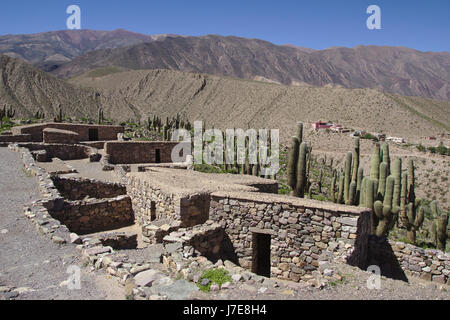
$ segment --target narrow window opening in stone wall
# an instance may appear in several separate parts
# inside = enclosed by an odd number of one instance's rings
[[[156,219],[156,203],[155,201],[151,201],[151,221],[157,220]]]
[[[257,233],[253,233],[252,246],[253,250],[252,261],[252,272],[265,277],[270,277],[271,271],[271,262],[270,260],[271,252],[270,248],[271,244],[271,235],[269,234]]]
[[[155,163],[161,163],[161,151],[160,149],[156,149],[155,152]]]

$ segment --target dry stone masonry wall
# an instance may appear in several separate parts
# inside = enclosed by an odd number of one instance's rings
[[[337,206],[328,206],[310,201],[300,200],[294,203],[281,199],[277,202],[256,200],[250,195],[244,195],[240,198],[232,197],[219,193],[213,193],[211,203],[210,218],[221,225],[230,239],[240,264],[247,269],[252,268],[252,259],[253,255],[252,244],[253,238],[252,231],[260,231],[271,235],[271,273],[273,277],[298,281],[305,275],[317,269],[319,256],[325,250],[333,252],[338,256],[346,258],[352,254],[357,236],[358,219],[369,221],[367,217],[371,212],[365,209]]]
[[[104,182],[92,179],[70,178],[62,178],[58,176],[53,176],[52,181],[63,197],[69,200],[81,200],[87,197],[99,199],[106,198],[113,198],[122,195],[127,195],[126,186],[121,184]]]
[[[112,164],[127,164],[150,163],[172,163],[172,151],[174,147],[180,144],[180,142],[118,142],[114,141],[112,142],[106,142],[105,147],[106,153],[109,157],[109,162]],[[185,154],[184,156],[181,162],[185,161]]]
[[[78,144],[80,141],[80,137],[77,133],[70,131],[51,128],[47,128],[43,130],[43,142],[46,143],[72,144]]]
[[[126,195],[122,195],[111,199],[93,199],[74,201],[65,201],[62,210],[51,210],[50,214],[56,219],[67,226],[73,232],[80,234],[91,233],[95,232],[115,229],[133,224],[134,218],[131,206],[131,201],[130,197]]]
[[[117,135],[124,132],[124,128],[121,126],[99,125],[73,124],[69,123],[41,123],[43,124],[38,124],[16,127],[12,127],[12,132],[17,135],[18,134],[26,134],[31,135],[31,141],[36,142],[43,142],[43,131],[48,128],[71,131],[77,133],[79,136],[80,141],[87,141],[92,140],[90,136],[90,131],[94,130],[97,134],[95,140],[117,140]]]

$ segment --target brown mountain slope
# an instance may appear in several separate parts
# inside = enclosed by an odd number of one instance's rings
[[[0,54],[6,54],[13,57],[23,59],[39,67],[45,71],[52,70],[61,64],[90,51],[109,48],[117,48],[156,40],[162,36],[149,36],[119,29],[112,31],[76,30],[68,30],[22,35],[12,35],[0,36]]]
[[[317,86],[342,86],[348,88],[371,88],[386,92],[412,96],[420,96],[450,101],[450,53],[446,52],[437,53],[417,51],[409,48],[395,47],[360,46],[353,48],[332,48],[325,50],[309,51],[291,46],[278,46],[262,40],[209,35],[201,37],[168,37],[160,41],[140,44],[123,48],[100,50],[90,52],[63,65],[53,72],[60,78],[69,78],[83,73],[94,68],[109,66],[117,66],[129,69],[170,69],[236,77],[247,79],[263,78],[289,85],[299,83],[304,83]]]
[[[52,117],[56,114],[57,105],[61,104],[65,114],[79,118],[86,116],[96,117],[99,106],[104,109],[106,117],[121,120],[146,118],[155,114],[162,116],[172,116],[178,112],[187,115],[191,121],[198,120],[205,120],[209,126],[213,125],[217,128],[279,128],[282,141],[287,141],[295,129],[295,122],[300,119],[306,122],[311,122],[319,119],[335,121],[356,129],[363,129],[407,137],[431,135],[449,131],[450,117],[450,102],[446,102],[389,95],[370,89],[352,89],[313,87],[292,87],[262,82],[167,70],[158,70],[117,72],[105,75],[100,72],[78,77],[68,82],[53,77],[19,60],[0,55],[0,105],[7,103],[15,107],[19,115],[29,116],[40,110]]]
[[[450,130],[450,102],[436,101],[428,99],[403,97],[385,94],[369,89],[352,89],[313,87],[292,87],[281,85],[200,74],[166,70],[142,70],[116,73],[100,77],[82,76],[72,79],[70,82],[103,91],[102,96],[112,101],[119,101],[123,99],[144,118],[153,114],[168,116],[178,112],[186,114],[191,120],[202,119],[218,128],[230,128],[234,127],[249,128],[280,128],[283,141],[293,134],[293,124],[298,118],[308,123],[319,119],[335,121],[356,129],[362,129],[378,132],[383,132],[404,137],[430,135]],[[115,114],[123,111],[116,104],[109,109]]]
[[[61,103],[65,113],[80,116],[90,114],[94,115],[98,107],[98,94],[95,90],[79,88],[51,76],[46,73],[35,68],[21,60],[8,57],[0,54],[0,105],[8,104],[15,108],[18,116],[27,117],[34,115],[36,111],[43,111],[47,116],[52,117],[57,114],[57,106]]]

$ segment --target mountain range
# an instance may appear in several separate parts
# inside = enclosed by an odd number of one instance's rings
[[[121,29],[111,31],[79,30],[67,30],[47,32],[34,34],[14,35],[10,35],[0,36],[0,54],[5,54],[13,57],[22,59],[37,66],[45,71],[50,71],[78,56],[94,50],[113,48],[117,48],[146,42],[150,42],[164,37],[167,35],[157,35],[151,36],[132,32]]]
[[[42,33],[33,35],[10,35],[0,37],[0,53],[22,59],[62,79],[69,79],[96,68],[112,67],[127,70],[167,69],[278,83],[291,86],[319,86],[353,88],[369,88],[388,93],[445,100],[450,100],[450,52],[423,52],[404,47],[358,46],[353,48],[335,47],[323,50],[314,50],[288,45],[276,45],[266,41],[228,36],[209,35],[198,37],[170,35],[148,36],[123,30],[107,31],[71,30]]]
[[[450,101],[433,100],[415,97],[406,97],[384,93],[371,89],[353,89],[304,86],[300,87],[234,78],[171,70],[141,70],[123,71],[115,69],[103,69],[90,71],[67,81],[52,76],[21,60],[0,55],[0,103],[13,106],[21,117],[29,117],[42,110],[48,118],[52,119],[58,112],[60,104],[65,115],[78,118],[89,117],[96,119],[99,108],[103,109],[107,118],[123,121],[130,119],[141,122],[154,115],[163,117],[181,114],[192,120],[205,120],[208,127],[225,128],[279,128],[282,142],[286,143],[295,130],[295,118],[309,123],[320,119],[342,124],[351,128],[377,132],[383,132],[404,137],[413,136],[433,135],[450,132]]]

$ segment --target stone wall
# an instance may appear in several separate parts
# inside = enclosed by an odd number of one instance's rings
[[[413,245],[400,242],[387,241],[384,239],[371,239],[368,244],[368,251],[366,267],[370,265],[376,265],[380,267],[382,275],[396,279],[407,280],[406,276],[414,276],[419,277],[425,280],[437,282],[443,284],[450,284],[450,252],[445,253],[439,250],[431,249],[424,249]]]
[[[184,196],[166,192],[152,185],[146,181],[143,181],[133,176],[127,177],[127,193],[131,196],[134,210],[137,221],[143,226],[149,225],[156,220],[165,220],[169,222],[178,221],[180,222],[181,227],[191,227],[206,222],[209,216],[210,200],[209,194],[194,194]]]
[[[88,141],[83,141],[85,142],[80,142],[80,144],[84,145],[97,149],[104,149],[105,141],[92,141],[94,142]]]
[[[163,242],[166,247],[170,244],[178,245],[177,250],[185,257],[192,257],[195,255],[200,255],[208,258],[212,260],[215,260],[221,257],[221,253],[223,249],[224,229],[219,224],[215,223],[211,220],[207,220],[204,224],[195,226],[191,228],[182,228],[169,234],[163,238]]]
[[[52,180],[57,189],[64,198],[71,200],[81,200],[87,197],[100,199],[107,198],[112,198],[126,194],[126,186],[121,184],[104,182],[92,179],[70,178],[62,178],[55,175]]]
[[[229,238],[232,252],[227,254],[235,255],[240,265],[251,270],[253,252],[252,245],[253,233],[259,229],[261,233],[271,234],[271,276],[284,279],[298,281],[305,275],[317,269],[319,256],[325,249],[346,258],[352,255],[357,235],[358,219],[361,224],[369,224],[370,210],[354,207],[330,204],[309,200],[281,196],[269,195],[262,197],[248,193],[241,195],[217,192],[212,194],[210,215],[210,219],[222,225]]]
[[[41,123],[43,124],[38,124],[23,126],[14,127],[11,129],[14,134],[27,134],[31,135],[33,142],[43,142],[43,130],[47,128],[51,128],[70,131],[75,132],[79,135],[81,141],[89,141],[89,129],[94,129],[98,130],[98,140],[117,140],[117,135],[124,132],[124,128],[121,126],[97,125],[78,124],[64,123]]]
[[[107,199],[90,199],[86,201],[65,201],[62,210],[50,210],[51,216],[67,226],[70,231],[80,234],[90,233],[114,229],[130,225],[134,223],[134,217],[131,204],[131,200],[129,196],[123,195],[118,197]]]
[[[46,143],[68,144],[75,144],[79,143],[80,139],[80,136],[76,133],[72,131],[56,129],[52,128],[47,128],[43,130],[43,142]]]
[[[160,156],[160,163],[171,163],[172,159],[171,155],[173,148],[179,144],[179,142],[106,142],[105,147],[106,153],[109,157],[109,162],[112,164],[125,164],[148,163],[157,163],[156,155],[158,149]],[[185,161],[185,154],[181,162]]]
[[[88,158],[92,155],[98,154],[98,150],[82,145],[60,144],[31,143],[21,143],[17,145],[22,148],[26,148],[31,151],[46,150],[48,158],[58,158],[62,160],[73,160],[84,159]]]
[[[14,143],[27,142],[31,142],[32,140],[32,136],[28,134],[19,134],[17,135],[0,135],[0,143]]]
[[[148,182],[140,180],[135,177],[129,177],[127,180],[127,193],[131,196],[133,208],[137,222],[143,226],[150,224],[155,220],[167,219],[169,221],[176,221],[176,207],[179,207],[179,199],[176,198],[174,194],[168,194],[163,192],[159,189],[152,187]]]

